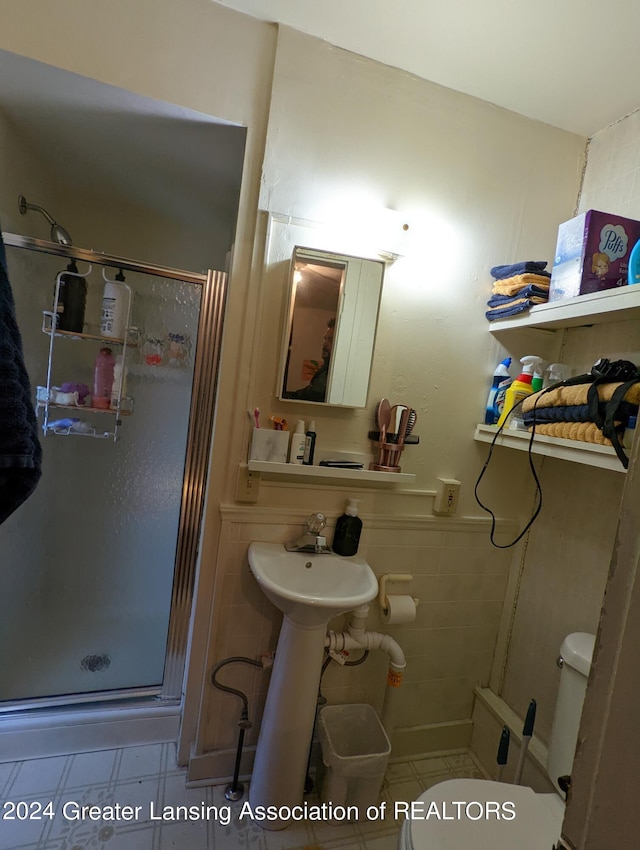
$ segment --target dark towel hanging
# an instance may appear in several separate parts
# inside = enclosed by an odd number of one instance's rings
[[[9,283],[4,245],[0,231],[0,523],[4,522],[33,492],[41,476],[41,447],[38,437],[38,427],[32,400],[29,380],[24,362],[22,342],[16,319],[14,299]]]

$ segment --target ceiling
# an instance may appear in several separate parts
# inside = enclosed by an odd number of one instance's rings
[[[640,85],[638,35],[640,28],[640,2],[634,0],[498,0],[296,0],[220,0],[221,4],[267,21],[282,23],[343,48],[524,115],[587,137],[640,107]]]

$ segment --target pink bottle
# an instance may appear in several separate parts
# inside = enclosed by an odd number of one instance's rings
[[[93,396],[92,404],[94,408],[108,409],[110,405],[114,376],[115,359],[110,348],[101,348],[96,359],[94,371]]]

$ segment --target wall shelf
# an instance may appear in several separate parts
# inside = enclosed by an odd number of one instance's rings
[[[526,315],[518,318],[495,320],[489,324],[491,333],[519,330],[526,328],[552,329],[593,325],[633,319],[640,317],[640,285],[631,285],[609,290],[582,295],[575,298],[551,302],[533,306]]]
[[[536,434],[531,449],[533,454],[549,456],[624,473],[625,470],[612,447],[589,443],[551,437]],[[509,430],[504,430],[496,441],[496,445],[503,446],[522,451],[529,451],[530,433],[525,431]],[[477,442],[491,443],[497,431],[497,426],[489,426],[480,424],[476,427],[474,438]]]
[[[347,481],[353,484],[359,484],[366,486],[387,485],[403,485],[414,483],[416,478],[415,474],[376,471],[363,469],[359,470],[330,467],[250,460],[248,464],[248,469],[253,472],[258,472],[266,477],[303,479],[321,481]]]

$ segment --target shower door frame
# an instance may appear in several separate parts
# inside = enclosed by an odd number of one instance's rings
[[[171,601],[162,685],[154,688],[136,688],[76,694],[60,697],[27,698],[5,703],[0,712],[84,703],[155,698],[165,704],[181,703],[193,604],[196,571],[201,537],[203,512],[214,423],[228,277],[225,272],[210,270],[204,274],[141,262],[87,249],[72,247],[11,233],[2,233],[5,246],[28,250],[198,285],[202,287],[198,324],[181,500]]]

